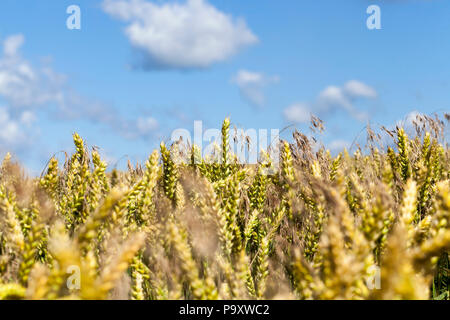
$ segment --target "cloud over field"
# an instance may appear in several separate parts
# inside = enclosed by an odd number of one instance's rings
[[[22,113],[19,117],[15,118],[12,117],[8,109],[4,107],[0,107],[0,148],[11,148],[15,149],[23,147],[28,144],[27,138],[28,130],[31,126],[31,122],[34,120],[30,118],[30,113],[26,112]]]
[[[304,103],[295,103],[283,110],[283,114],[285,119],[290,122],[299,123],[305,123],[310,121],[311,115],[311,111],[309,105],[308,105]]]
[[[0,96],[11,106],[17,108],[29,108],[39,106],[47,103],[54,102],[61,103],[61,96],[60,87],[64,77],[56,74],[52,69],[46,67],[39,69],[35,68],[26,60],[21,57],[20,50],[25,41],[24,35],[19,34],[8,37],[4,40],[3,47],[3,55],[0,59]]]
[[[191,69],[208,67],[215,63],[226,60],[243,49],[258,42],[258,38],[247,26],[243,18],[235,18],[220,11],[205,0],[188,0],[183,3],[171,3],[157,4],[142,0],[104,0],[102,6],[104,11],[115,18],[129,23],[125,31],[130,43],[144,54],[144,61],[140,61],[140,67],[151,69],[171,68],[178,69]]]
[[[265,97],[264,90],[268,85],[278,83],[279,81],[279,76],[268,76],[262,73],[245,70],[239,70],[236,75],[232,78],[232,82],[236,84],[239,88],[241,96],[247,101],[251,104],[260,107],[265,104]]]
[[[297,123],[307,123],[310,119],[310,115],[313,114],[323,117],[336,112],[345,112],[349,114],[354,118],[360,121],[364,121],[368,118],[368,114],[357,109],[354,104],[357,99],[368,99],[372,100],[377,98],[377,92],[371,87],[357,80],[352,80],[347,82],[342,86],[337,86],[331,85],[322,90],[314,101],[310,103],[295,103],[283,110],[283,114],[286,121]]]
[[[47,116],[66,121],[81,119],[104,125],[127,138],[136,138],[151,135],[158,127],[158,121],[151,117],[138,117],[134,119],[125,119],[113,108],[105,103],[88,98],[78,93],[67,84],[67,77],[57,72],[49,65],[35,66],[23,57],[20,50],[25,43],[25,37],[21,34],[8,36],[3,42],[2,56],[0,56],[0,124],[3,129],[0,135],[0,147],[17,150],[28,141],[27,135],[36,137],[38,130],[36,121],[38,112],[44,112]]]

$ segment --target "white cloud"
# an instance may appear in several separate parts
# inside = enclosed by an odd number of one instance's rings
[[[351,80],[346,83],[343,87],[344,92],[350,97],[357,98],[366,98],[373,99],[377,97],[377,92],[371,87],[359,81],[355,80]]]
[[[38,135],[32,125],[35,117],[33,111],[27,110],[35,106],[51,100],[51,92],[42,90],[45,79],[40,78],[39,72],[33,69],[29,62],[21,58],[20,53],[20,49],[26,40],[22,34],[18,34],[7,37],[3,42],[3,54],[0,58],[0,97],[4,104],[0,109],[0,149],[4,151],[18,151],[25,150],[30,143],[29,135]]]
[[[346,82],[342,87],[332,85],[327,87],[319,93],[315,101],[308,105],[304,104],[300,104],[300,107],[291,106],[284,110],[284,116],[286,120],[298,123],[306,122],[305,117],[299,116],[307,111],[321,117],[325,117],[332,113],[343,111],[350,114],[351,116],[360,121],[366,121],[368,118],[368,113],[357,109],[354,105],[355,99],[375,99],[377,95],[376,91],[371,87],[361,82],[354,80]]]
[[[334,86],[329,86],[322,91],[319,95],[316,107],[319,112],[328,111],[338,108],[342,108],[351,113],[356,118],[360,120],[366,120],[366,114],[355,110],[354,105],[354,101],[357,99],[375,99],[377,96],[377,92],[371,87],[357,80],[352,80],[345,83],[342,87]]]
[[[143,135],[153,132],[158,129],[159,125],[158,126],[158,122],[155,118],[149,117],[139,117],[137,120],[137,127],[139,132]]]
[[[24,41],[25,40],[23,35],[22,34],[18,34],[8,37],[4,42],[4,49],[3,51],[5,56],[10,57],[16,56],[18,49],[23,45]]]
[[[318,106],[320,110],[318,111],[327,111],[333,108],[343,108],[347,110],[352,110],[352,105],[349,99],[345,94],[341,87],[333,86],[329,86],[319,93],[318,100]]]
[[[11,107],[26,108],[33,107],[53,102],[59,102],[61,98],[55,82],[55,76],[45,69],[40,70],[32,67],[30,63],[21,57],[19,52],[20,48],[24,43],[25,39],[22,34],[7,37],[3,44],[3,50],[4,54],[0,61],[0,94]]]
[[[240,86],[243,86],[255,84],[259,84],[263,83],[265,78],[263,74],[246,70],[240,70],[234,78],[235,83]]]
[[[12,119],[12,118],[8,111],[5,107],[0,107],[0,128],[1,126],[0,135],[0,149],[6,149],[11,148],[16,149],[26,143],[26,137],[23,129],[19,121]]]
[[[24,111],[20,116],[20,122],[26,126],[29,127],[37,120],[36,116],[33,112],[29,111]]]
[[[301,103],[297,103],[290,106],[283,110],[283,115],[286,121],[290,122],[299,123],[306,123],[310,121],[311,117],[311,112],[310,108],[307,104]]]
[[[50,66],[46,65],[39,68],[34,66],[20,55],[20,48],[25,42],[25,37],[20,34],[7,37],[3,43],[3,56],[0,56],[0,97],[5,104],[0,115],[0,122],[3,130],[0,135],[0,145],[8,145],[15,141],[18,144],[24,142],[24,134],[36,135],[37,129],[34,125],[37,119],[36,112],[44,110],[51,116],[56,117],[60,120],[85,120],[106,125],[123,136],[132,139],[149,135],[157,126],[158,122],[154,118],[131,119],[125,119],[113,108],[101,102],[84,97],[68,86],[66,82],[67,78],[64,74],[57,73]]]
[[[229,58],[245,47],[257,43],[258,39],[247,26],[243,19],[236,19],[220,11],[205,0],[188,0],[183,3],[173,3],[157,4],[142,0],[104,0],[102,4],[104,11],[114,17],[129,23],[126,29],[126,35],[133,46],[143,51],[146,58],[142,66],[148,68],[176,68],[180,69],[205,68],[215,63],[223,61]]]
[[[264,90],[266,86],[279,82],[279,76],[267,76],[262,73],[254,72],[246,70],[239,70],[232,80],[239,88],[241,96],[252,104],[258,106],[263,106],[265,103],[265,97]]]

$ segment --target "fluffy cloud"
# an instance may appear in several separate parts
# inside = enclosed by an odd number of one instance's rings
[[[37,120],[36,116],[33,112],[29,111],[24,111],[20,116],[20,122],[26,126],[29,127],[31,127],[33,123]]]
[[[285,119],[290,122],[299,123],[306,123],[310,121],[311,117],[311,112],[310,107],[306,104],[301,103],[297,103],[290,106],[283,110],[283,114]]]
[[[279,82],[279,76],[267,76],[261,73],[248,71],[249,70],[239,70],[232,80],[239,88],[241,96],[246,100],[253,105],[258,106],[263,106],[265,103],[265,99],[264,90],[266,86]]]
[[[137,120],[137,128],[140,134],[145,135],[146,135],[153,132],[159,128],[159,126],[158,122],[155,118],[151,117],[139,117]]]
[[[204,0],[188,0],[184,3],[173,3],[157,4],[141,0],[104,0],[102,6],[105,12],[116,18],[129,23],[126,29],[126,35],[133,46],[141,50],[144,54],[145,58],[141,65],[145,68],[174,68],[181,69],[204,68],[229,58],[245,47],[257,43],[258,39],[247,26],[243,19],[236,19],[220,11]]]
[[[47,114],[60,120],[86,120],[105,125],[127,138],[132,139],[149,135],[159,127],[155,118],[126,119],[117,113],[115,109],[99,101],[95,101],[79,94],[67,85],[65,75],[57,73],[50,66],[36,67],[20,55],[21,46],[25,43],[25,37],[19,34],[10,36],[3,41],[3,54],[0,58],[0,97],[4,104],[0,113],[0,124],[2,128],[0,135],[0,146],[17,151],[27,140],[26,135],[36,135],[38,128],[34,126],[36,122],[36,113],[44,110]]]
[[[353,98],[364,98],[373,99],[377,97],[377,92],[371,87],[361,82],[354,80],[350,80],[352,81],[348,81],[343,87],[343,90],[346,95]]]
[[[17,53],[19,48],[23,45],[24,41],[24,37],[22,34],[18,34],[9,37],[5,40],[4,45],[4,55],[7,57],[12,57],[16,56]]]
[[[20,49],[24,42],[24,36],[20,34],[8,37],[3,44],[3,57],[0,58],[0,95],[7,103],[13,107],[22,108],[27,108],[41,105],[52,102],[58,102],[60,98],[58,90],[52,89],[59,85],[59,77],[46,67],[40,70],[32,67],[31,64],[20,56]]]
[[[29,145],[29,140],[27,139],[27,135],[31,134],[30,127],[31,122],[35,115],[30,112],[24,112],[16,118],[11,115],[9,111],[6,107],[0,107],[0,149],[7,150],[15,150],[17,151],[22,149]]]
[[[371,87],[359,81],[352,80],[345,83],[342,87],[334,86],[329,86],[326,88],[319,94],[316,108],[320,112],[342,108],[361,120],[364,120],[364,114],[357,112],[354,107],[353,104],[356,99],[375,99],[377,95],[376,91]]]
[[[329,86],[327,87],[319,93],[315,101],[311,103],[297,103],[287,108],[283,111],[284,119],[290,122],[301,123],[309,121],[305,115],[312,113],[317,115],[320,117],[325,117],[330,114],[340,111],[346,112],[359,121],[365,121],[368,117],[367,113],[359,111],[355,108],[354,103],[357,99],[375,99],[377,95],[376,91],[371,87],[361,82],[354,80],[352,80],[345,83],[342,87],[336,86]]]
[[[348,97],[342,88],[335,86],[329,86],[319,93],[317,106],[320,111],[327,111],[333,108],[343,108],[348,111],[352,109],[352,105]]]

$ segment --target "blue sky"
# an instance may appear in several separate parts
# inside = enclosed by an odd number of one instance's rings
[[[367,124],[392,126],[412,112],[429,113],[449,111],[450,91],[450,18],[450,2],[442,0],[396,0],[375,1],[353,0],[340,1],[330,0],[262,0],[256,1],[218,0],[159,1],[141,0],[42,0],[38,1],[2,0],[0,6],[0,123],[4,129],[0,137],[0,154],[11,151],[34,173],[43,169],[48,158],[60,151],[71,151],[71,134],[76,131],[91,145],[96,145],[111,163],[142,160],[177,128],[193,130],[193,120],[202,120],[205,127],[219,128],[223,119],[229,115],[234,125],[245,128],[266,129],[291,127],[283,133],[288,136],[294,127],[307,132],[310,112],[324,119],[327,130],[322,141],[331,148],[349,145]],[[81,10],[81,30],[69,30],[66,26],[66,8],[77,4]],[[368,30],[366,8],[373,3],[381,8],[381,30]]]

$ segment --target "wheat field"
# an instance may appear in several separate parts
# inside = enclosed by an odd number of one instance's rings
[[[367,144],[351,153],[345,150],[334,156],[323,147],[315,148],[310,138],[296,131],[291,142],[281,141],[279,170],[266,174],[274,165],[273,159],[265,155],[257,165],[240,164],[229,148],[230,120],[226,118],[222,126],[222,140],[218,150],[220,161],[210,162],[202,158],[201,151],[194,146],[187,149],[176,143],[170,146],[161,143],[160,150],[153,151],[144,166],[129,164],[128,170],[109,170],[96,148],[89,148],[79,135],[73,134],[76,151],[61,163],[53,157],[41,177],[28,177],[8,153],[1,165],[0,186],[0,299],[373,299],[449,299],[450,203],[450,153],[443,134],[450,117],[447,113],[442,120],[438,117],[418,116],[409,137],[403,128],[367,130]],[[320,119],[312,119],[312,130],[323,130]],[[179,157],[188,155],[190,162],[179,162]]]

